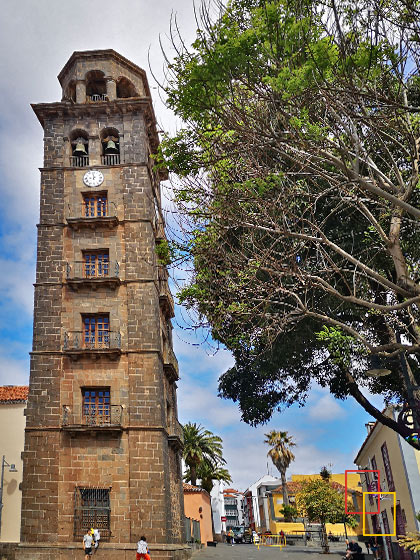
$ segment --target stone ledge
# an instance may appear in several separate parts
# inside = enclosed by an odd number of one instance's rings
[[[44,549],[82,549],[81,542],[65,542],[61,543],[53,542],[33,543],[30,542],[26,543],[12,543],[19,548]],[[148,543],[152,555],[154,551],[164,551],[191,550],[190,545],[184,544]],[[137,543],[115,543],[103,542],[101,541],[100,546],[100,550],[110,549],[111,550],[137,550]]]

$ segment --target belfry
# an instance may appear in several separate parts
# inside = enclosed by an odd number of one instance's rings
[[[20,560],[49,560],[82,558],[82,537],[90,527],[99,529],[101,537],[97,560],[133,559],[136,543],[143,534],[147,537],[154,560],[187,558],[189,549],[183,542],[183,511],[181,462],[182,428],[177,419],[176,386],[179,369],[172,348],[173,300],[168,287],[168,275],[165,264],[158,258],[156,246],[166,243],[159,182],[166,174],[155,171],[151,157],[159,143],[151,97],[145,72],[113,50],[74,52],[58,77],[64,93],[60,102],[32,105],[44,131],[44,162],[41,171],[41,190],[35,292],[33,341],[25,437],[21,539],[16,556]]]

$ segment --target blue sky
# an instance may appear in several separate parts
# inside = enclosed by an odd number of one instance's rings
[[[143,68],[148,72],[156,113],[162,129],[172,132],[176,131],[177,121],[160,100],[149,70],[148,55],[153,71],[158,77],[162,76],[163,58],[159,45],[159,34],[170,50],[167,38],[171,15],[175,9],[183,37],[191,43],[196,28],[192,0],[178,0],[175,4],[168,0],[122,0],[117,3],[106,0],[74,0],[67,2],[52,0],[3,0],[0,27],[0,129],[2,142],[0,148],[0,323],[0,384],[28,384],[32,328],[33,285],[35,274],[36,227],[39,208],[39,168],[42,164],[42,129],[30,107],[30,103],[57,101],[61,99],[61,91],[56,77],[74,50],[113,48]],[[181,377],[178,394],[180,422],[198,422],[223,437],[226,459],[236,487],[243,490],[266,472],[277,473],[266,458],[267,450],[263,443],[264,433],[272,429],[288,430],[297,439],[296,458],[289,473],[305,473],[318,472],[322,465],[332,463],[334,472],[343,472],[345,468],[354,468],[353,460],[366,434],[364,423],[371,419],[354,401],[338,402],[318,386],[313,389],[306,408],[293,407],[281,415],[277,413],[266,427],[252,428],[242,423],[236,405],[217,398],[217,378],[233,363],[228,351],[220,350],[216,353],[196,339],[191,332],[182,328],[182,313],[178,308],[174,337],[174,346],[180,365]],[[380,399],[374,399],[374,404],[380,407]]]

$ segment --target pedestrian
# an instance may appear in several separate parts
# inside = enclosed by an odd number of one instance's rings
[[[230,529],[228,535],[229,533],[230,541],[231,546],[234,546],[235,544],[234,538],[234,534],[232,529]]]
[[[140,559],[150,560],[149,550],[145,536],[141,536],[141,537],[137,544],[136,560],[142,560]]]
[[[90,530],[89,529],[85,535],[84,535],[82,543],[83,545],[85,556],[85,560],[88,560],[91,555],[92,555],[92,551],[93,537]]]
[[[368,539],[365,543],[366,548],[368,556],[370,553],[370,539]]]
[[[370,547],[375,560],[378,558],[378,551],[379,547],[377,542],[377,538],[375,537],[376,538],[371,537],[369,540]]]
[[[100,543],[100,533],[98,529],[91,528],[91,535],[93,536],[94,544],[94,554],[96,554],[98,548]]]
[[[280,534],[280,544],[285,544],[285,535],[283,531],[284,530],[281,530],[279,536]]]

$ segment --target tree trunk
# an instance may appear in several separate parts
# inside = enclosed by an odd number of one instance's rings
[[[286,479],[285,470],[282,470],[280,471],[282,483],[283,504],[283,506],[288,506],[289,504],[288,492],[287,488],[287,484]]]
[[[329,554],[330,551],[329,546],[328,538],[327,536],[325,523],[323,520],[321,523],[321,540],[324,554]]]
[[[195,465],[191,465],[190,468],[191,480],[191,484],[195,486],[196,486],[197,482],[197,474],[196,467]]]
[[[351,374],[347,370],[346,376],[350,393],[361,406],[372,416],[381,423],[400,435],[404,438],[408,435],[405,430],[400,427],[398,423],[391,418],[384,415],[365,398]],[[420,443],[410,441],[408,442],[414,449],[420,450]]]

